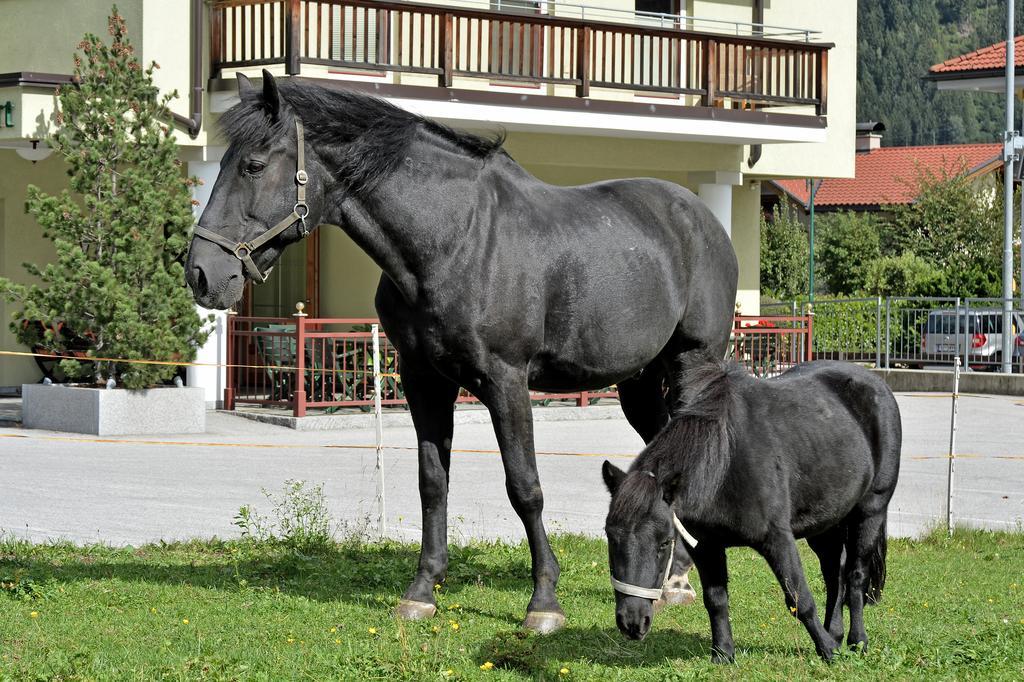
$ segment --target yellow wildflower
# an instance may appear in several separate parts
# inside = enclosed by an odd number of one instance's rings
[[[561,675],[568,675],[570,671],[567,667],[562,667],[559,671],[560,676]]]
[[[158,611],[157,610],[155,607],[151,607],[150,610],[151,613],[154,614]]]
[[[287,640],[288,644],[289,642],[290,644],[295,642],[295,638],[291,637],[288,637]]]
[[[188,618],[184,618],[183,620],[182,618],[182,623],[187,625],[190,622]]]
[[[368,630],[369,634],[373,635],[377,634],[377,629],[373,627],[369,627]]]
[[[336,627],[331,627],[329,631],[331,632],[329,633],[336,633],[337,629]]]
[[[33,618],[37,618],[39,614],[37,611],[33,611],[30,613],[30,617]]]
[[[334,640],[335,644],[341,644],[341,639],[339,638],[337,638]]]
[[[452,623],[451,621],[451,629],[454,631],[458,631],[460,627],[459,623],[453,621]]]
[[[485,663],[479,666],[481,670],[483,670],[487,671],[493,669],[494,665],[491,661],[486,661]]]

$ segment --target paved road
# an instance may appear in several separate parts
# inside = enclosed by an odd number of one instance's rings
[[[261,487],[278,492],[289,477],[323,483],[332,514],[346,530],[374,529],[377,510],[372,430],[299,432],[211,412],[206,435],[182,437],[89,439],[17,428],[0,428],[0,528],[29,539],[122,544],[211,536],[232,537],[239,533],[231,520],[243,503],[269,512]],[[967,396],[961,399],[958,466],[955,508],[963,522],[1000,528],[1020,528],[1024,513],[1024,400],[1004,397]],[[545,421],[536,423],[538,459],[546,497],[545,515],[549,529],[601,535],[608,499],[600,477],[600,465],[605,456],[625,467],[642,443],[621,418],[589,421]],[[950,400],[947,395],[899,394],[904,424],[904,450],[900,485],[891,508],[890,533],[913,535],[939,523],[944,513]],[[493,452],[459,452],[454,455],[451,479],[450,517],[453,538],[523,538],[522,528],[507,502],[500,460]],[[415,438],[411,427],[386,429],[385,476],[389,534],[408,540],[419,539],[420,515],[416,483]],[[461,450],[492,451],[497,447],[488,424],[458,425],[453,446]]]

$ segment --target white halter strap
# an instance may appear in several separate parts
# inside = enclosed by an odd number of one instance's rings
[[[675,532],[672,535],[669,558],[664,574],[658,586],[650,588],[646,588],[634,585],[617,580],[614,575],[610,575],[610,580],[614,590],[625,595],[648,599],[655,601],[662,597],[664,584],[669,578],[674,559],[675,536],[677,532],[690,547],[696,547],[698,542],[685,528],[673,511],[672,519]]]

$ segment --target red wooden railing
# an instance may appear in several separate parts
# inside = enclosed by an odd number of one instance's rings
[[[367,328],[377,320],[366,318],[309,318],[301,315],[288,318],[251,317],[229,315],[227,327],[227,371],[224,407],[229,410],[240,404],[284,407],[292,410],[295,416],[304,416],[309,408],[371,407],[375,403],[372,358],[372,333]],[[406,404],[399,376],[399,357],[384,333],[380,331],[381,404],[387,406]],[[573,401],[579,406],[586,406],[597,399],[618,397],[614,389],[553,394],[536,392],[531,394],[534,402]],[[476,402],[476,398],[463,390],[458,402]]]
[[[371,324],[377,320],[368,318],[310,318],[303,316],[276,318],[229,315],[227,327],[227,378],[224,399],[225,409],[233,409],[239,404],[274,406],[290,409],[295,416],[305,416],[307,409],[370,408],[374,401]],[[729,350],[733,358],[759,376],[775,375],[794,365],[812,359],[813,316],[774,316],[756,317],[736,316]],[[406,405],[399,375],[399,356],[384,333],[380,331],[381,404],[387,406]],[[618,397],[612,386],[603,390],[555,394],[534,392],[531,396],[535,402],[570,401],[584,407],[597,399]],[[476,398],[463,390],[458,402],[476,402]]]
[[[820,116],[827,111],[827,65],[829,44],[726,35],[672,28],[589,21],[544,14],[501,12],[405,2],[380,2],[369,0],[216,0],[211,7],[211,62],[214,77],[224,69],[283,63],[288,74],[299,74],[303,63],[382,73],[390,71],[438,76],[438,86],[450,87],[455,77],[518,82],[574,85],[578,97],[589,97],[592,87],[696,96],[702,106],[751,108],[779,104],[812,104]]]
[[[730,341],[730,355],[732,359],[744,366],[753,374],[760,376],[775,376],[800,363],[813,360],[813,315],[799,316],[735,316],[734,327]]]

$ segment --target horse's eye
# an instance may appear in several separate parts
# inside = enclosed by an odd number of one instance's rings
[[[248,175],[255,175],[259,173],[264,170],[265,164],[261,162],[257,161],[251,161],[245,166],[244,172]]]
[[[668,548],[670,544],[670,540],[665,540],[665,541],[661,543],[659,547],[659,552]]]

